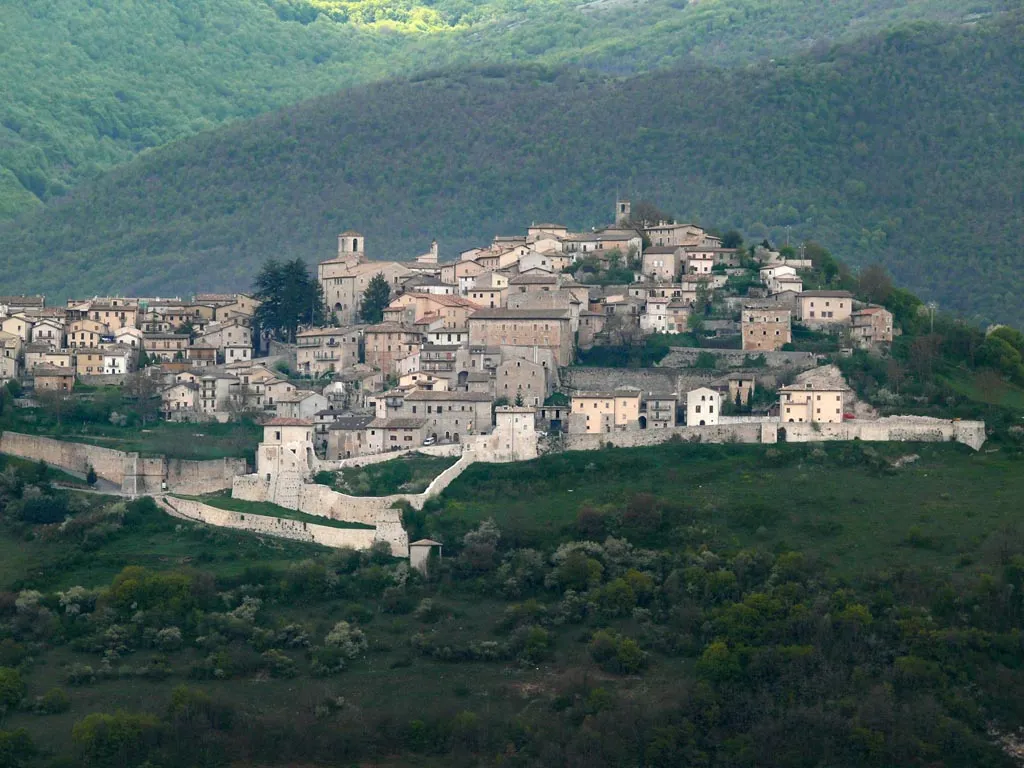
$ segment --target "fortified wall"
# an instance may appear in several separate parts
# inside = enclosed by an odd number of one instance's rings
[[[342,529],[281,518],[248,514],[220,509],[192,500],[156,496],[156,502],[163,510],[174,517],[226,528],[270,535],[277,537],[320,544],[324,546],[341,548],[368,549],[374,541],[375,531],[368,529]]]
[[[359,466],[397,458],[399,453],[377,454],[374,462],[358,463],[313,461],[312,465],[307,465],[305,440],[273,447],[262,443],[258,454],[262,460],[256,473],[234,478],[231,496],[243,500],[272,503],[312,515],[340,521],[355,522],[376,526],[372,541],[387,541],[394,556],[408,557],[408,536],[402,525],[401,508],[405,503],[420,510],[428,500],[438,495],[470,465],[478,461],[496,463],[533,459],[538,455],[534,408],[504,407],[497,410],[498,424],[490,434],[478,436],[463,445],[461,458],[435,478],[423,493],[415,494],[397,494],[380,497],[352,496],[335,491],[326,486],[309,482],[312,472],[332,465]],[[450,455],[455,446],[443,446],[444,451]]]
[[[591,434],[569,434],[558,437],[546,444],[547,450],[593,450],[611,444],[617,447],[632,447],[656,445],[675,439],[713,443],[754,443],[848,441],[960,442],[978,451],[986,440],[984,421],[962,421],[915,416],[893,416],[874,420],[853,420],[838,424],[780,423],[778,419],[742,420],[711,426],[696,426]]]
[[[75,473],[85,474],[92,465],[98,477],[119,486],[124,493],[132,496],[161,493],[163,481],[169,491],[192,495],[208,493],[230,488],[234,477],[246,473],[245,459],[229,458],[205,461],[189,461],[159,457],[145,458],[136,453],[129,453],[83,443],[77,443],[8,431],[0,433],[0,452],[34,461],[43,461],[52,466]]]

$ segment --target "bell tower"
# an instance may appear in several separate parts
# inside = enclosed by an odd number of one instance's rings
[[[615,213],[615,225],[620,226],[625,224],[630,220],[631,214],[631,204],[629,200],[621,199],[616,200]]]
[[[338,234],[338,259],[351,258],[355,264],[365,260],[365,239],[360,233],[351,230]]]

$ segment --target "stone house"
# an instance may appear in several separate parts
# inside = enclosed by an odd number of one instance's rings
[[[499,308],[504,306],[505,298],[509,285],[509,278],[504,274],[493,272],[486,272],[476,277],[466,296],[470,301],[483,308]]]
[[[817,328],[840,325],[850,325],[853,308],[853,295],[847,291],[813,290],[800,293],[800,316],[802,324],[810,328]]]
[[[147,356],[151,359],[167,362],[171,362],[177,359],[184,359],[185,353],[189,343],[189,338],[187,334],[159,333],[145,335],[143,341],[143,348]]]
[[[573,433],[609,433],[615,431],[639,429],[641,394],[640,390],[627,390],[623,389],[610,392],[578,392],[573,394],[571,402],[571,411],[569,431]]]
[[[868,347],[878,344],[892,343],[893,337],[893,315],[883,307],[877,306],[869,306],[852,312],[852,336],[854,343],[861,347]]]
[[[643,398],[639,420],[640,429],[661,429],[675,426],[678,401],[676,393],[659,393],[649,392]]]
[[[424,372],[441,375],[451,374],[455,371],[459,351],[462,347],[458,345],[426,344],[420,348],[420,370]]]
[[[86,347],[98,347],[110,333],[105,324],[89,319],[81,319],[69,324],[67,335],[67,346],[71,348]]]
[[[644,277],[649,278],[657,282],[673,282],[681,271],[680,267],[682,248],[674,246],[651,246],[644,251],[642,259],[641,271]]]
[[[464,436],[490,432],[492,424],[492,396],[488,393],[453,391],[432,391],[416,390],[405,395],[403,402],[394,415],[425,420],[424,427],[425,433],[439,440],[459,442]]]
[[[640,318],[640,328],[648,333],[668,333],[668,307],[671,299],[658,297],[648,297],[642,314]]]
[[[326,456],[327,460],[339,460],[363,455],[370,452],[367,440],[369,426],[374,420],[374,416],[360,415],[348,415],[335,418],[327,427],[327,435]]]
[[[412,387],[432,391],[446,391],[450,388],[449,383],[449,379],[432,373],[421,371],[415,371],[402,375],[399,379],[398,386],[401,388]]]
[[[307,390],[297,390],[290,392],[284,392],[277,395],[273,405],[277,416],[312,421],[317,412],[328,409],[329,401],[326,397],[319,393]]]
[[[558,274],[571,264],[572,258],[554,249],[550,250],[532,250],[519,258],[518,267],[520,271],[526,271],[534,269],[548,270]],[[546,245],[550,245],[552,241],[542,241]]]
[[[103,374],[108,375],[125,375],[134,371],[137,363],[137,352],[130,348],[116,345],[104,348],[103,353]]]
[[[65,328],[64,323],[59,320],[52,318],[43,318],[32,325],[31,332],[31,338],[33,343],[44,343],[52,345],[55,348],[62,348],[65,344]]]
[[[406,450],[421,446],[425,438],[426,419],[411,417],[399,417],[383,418],[379,417],[373,419],[366,428],[364,440],[368,453],[378,453],[389,451]]]
[[[144,335],[141,330],[134,328],[123,328],[113,332],[115,344],[129,347],[140,350],[143,346]]]
[[[76,372],[79,377],[84,376],[102,375],[105,370],[104,359],[105,351],[99,348],[79,347],[75,351],[75,360]]]
[[[495,347],[507,345],[513,346],[546,348],[552,351],[559,366],[569,365],[573,358],[573,337],[568,310],[528,309],[481,309],[469,317],[469,347]]]
[[[138,327],[138,306],[123,298],[112,298],[90,302],[85,316],[105,326],[112,332],[123,328]]]
[[[709,238],[701,227],[693,224],[680,224],[663,222],[656,225],[646,227],[644,231],[653,246],[692,246],[715,242],[715,238]]]
[[[540,407],[551,392],[549,369],[542,364],[519,358],[510,357],[497,366],[494,384],[496,398],[505,397],[509,404],[516,404],[517,398],[521,398],[521,406]]]
[[[221,414],[225,416],[229,413],[232,393],[233,388],[237,387],[239,383],[238,378],[230,374],[210,372],[202,375],[199,380],[198,410],[206,416],[215,417]]]
[[[579,323],[579,329],[577,337],[577,344],[582,349],[589,349],[594,345],[595,337],[603,331],[607,317],[605,313],[586,310],[580,312]]]
[[[702,387],[687,392],[686,400],[687,426],[717,425],[721,414],[721,394],[712,388]]]
[[[420,349],[421,335],[412,328],[392,323],[384,323],[364,328],[365,363],[375,367],[388,376],[395,372],[395,362]]]
[[[704,276],[710,276],[715,265],[714,257],[708,252],[702,249],[692,250],[686,247],[685,262],[685,272],[687,275]]]
[[[414,321],[435,318],[439,320],[442,328],[460,330],[466,328],[466,319],[481,306],[462,296],[453,296],[418,293],[407,293],[394,299],[388,308],[399,308],[414,307]]]
[[[808,382],[779,388],[780,404],[780,420],[783,424],[788,423],[843,423],[846,389],[818,385]]]
[[[35,389],[39,391],[73,391],[75,380],[75,372],[69,368],[61,368],[44,365],[36,368],[33,374]]]
[[[22,314],[12,315],[12,316],[0,319],[0,331],[16,336],[20,339],[22,343],[27,343],[31,337],[32,322]]]
[[[168,420],[181,421],[188,421],[194,419],[199,414],[199,385],[193,382],[184,381],[171,385],[161,391],[161,405],[164,418]]]
[[[215,346],[199,343],[192,343],[186,350],[186,360],[190,362],[193,366],[198,368],[215,366],[218,362],[218,350]]]
[[[792,342],[791,319],[790,310],[773,306],[745,305],[741,312],[742,349],[753,351],[777,351],[784,345]]]
[[[359,351],[360,335],[357,329],[315,328],[299,332],[296,338],[297,342],[296,355],[298,372],[317,378],[329,373],[339,372],[359,363]]]
[[[754,374],[740,373],[730,374],[727,379],[729,401],[736,404],[738,395],[740,404],[745,405],[749,404],[752,395],[756,386],[756,380]]]

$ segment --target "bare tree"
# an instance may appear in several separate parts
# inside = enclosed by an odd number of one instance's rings
[[[127,377],[122,388],[122,392],[126,400],[130,402],[133,411],[144,425],[156,420],[159,414],[161,407],[160,391],[161,383],[158,377],[149,374],[145,371],[138,371]]]

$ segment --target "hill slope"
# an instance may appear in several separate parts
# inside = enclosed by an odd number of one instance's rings
[[[349,85],[461,62],[525,61],[578,62],[619,72],[638,72],[692,56],[725,63],[806,48],[817,40],[844,38],[908,19],[959,19],[976,12],[998,11],[1018,0],[920,0],[909,4],[888,0],[836,0],[826,4],[796,0],[710,0],[688,5],[685,0],[646,0],[640,3],[605,0],[580,4],[572,0],[501,2],[494,0],[442,0],[420,3],[413,0],[167,0],[158,4],[117,0],[15,0],[4,4],[0,49],[4,51],[0,94],[0,218],[30,209],[94,174],[126,160],[138,152],[238,118],[247,118]]]
[[[617,191],[643,195],[684,216],[723,226],[741,225],[758,238],[792,225],[794,235],[818,238],[855,265],[882,259],[906,286],[959,311],[1020,324],[1021,192],[1024,188],[1024,110],[1018,89],[1024,67],[1022,20],[1016,16],[971,29],[921,28],[799,59],[732,70],[689,68],[618,81],[544,70],[483,70],[357,88],[154,151],[18,226],[0,230],[0,291],[40,290],[52,295],[106,291],[167,292],[247,286],[262,259],[297,255],[312,261],[331,254],[336,232],[352,225],[366,233],[373,257],[416,254],[436,235],[447,252],[540,219],[558,218],[575,227],[602,223]]]

